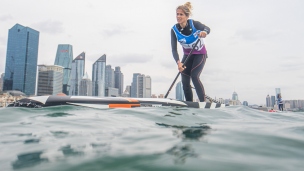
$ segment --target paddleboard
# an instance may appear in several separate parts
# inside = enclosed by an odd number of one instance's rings
[[[173,99],[165,98],[140,98],[118,97],[103,97],[81,96],[37,96],[31,97],[21,99],[13,103],[8,105],[7,107],[20,107],[37,108],[53,106],[68,105],[81,106],[93,108],[122,108],[145,107],[166,107],[164,106],[179,107],[202,108],[211,109],[225,107],[225,104],[205,102],[195,102],[181,101]]]

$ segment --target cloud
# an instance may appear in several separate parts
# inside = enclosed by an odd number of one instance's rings
[[[124,66],[130,64],[138,64],[150,62],[153,58],[152,55],[146,54],[114,54],[107,57],[107,63],[111,63],[116,65],[117,66]]]
[[[250,29],[243,29],[237,30],[234,36],[234,37],[242,40],[253,41],[262,41],[272,39],[276,37],[281,34],[281,31],[279,30],[271,30],[271,32],[269,32],[265,29],[266,30],[261,30],[254,28]]]
[[[132,33],[133,32],[127,29],[122,26],[115,25],[117,26],[111,26],[110,28],[106,28],[101,31],[100,33],[104,38],[108,38],[110,37],[124,35]]]
[[[36,23],[33,24],[33,28],[35,28],[35,29],[40,31],[41,32],[52,34],[59,34],[64,32],[63,23],[59,21],[46,20],[48,21],[44,21]]]
[[[1,16],[0,17],[0,21],[7,21],[12,19],[14,18],[10,15],[3,15]]]

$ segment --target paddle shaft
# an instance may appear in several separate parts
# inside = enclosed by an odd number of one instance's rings
[[[194,45],[190,52],[186,58],[183,64],[183,68],[184,66],[188,60],[188,59],[191,55],[193,51],[199,42],[200,40],[199,38]],[[166,94],[164,98],[168,98],[167,97],[169,94],[171,90],[179,76],[181,72],[178,72],[178,73],[170,87]]]

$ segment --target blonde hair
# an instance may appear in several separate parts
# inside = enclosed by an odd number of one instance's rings
[[[191,13],[193,12],[191,12],[193,8],[191,4],[191,2],[187,2],[183,5],[181,5],[176,8],[176,10],[179,9],[183,10],[183,11],[187,17],[188,17],[193,14]]]

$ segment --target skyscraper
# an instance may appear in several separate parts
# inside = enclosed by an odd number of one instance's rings
[[[80,96],[92,96],[92,82],[90,78],[89,80],[88,74],[87,76],[87,72],[83,77],[80,82],[79,95]]]
[[[105,74],[105,88],[112,87],[114,88],[115,86],[114,71],[115,70],[111,68],[111,65],[106,65]]]
[[[269,95],[267,95],[266,100],[266,107],[271,107],[271,100]]]
[[[234,91],[232,95],[232,100],[238,100],[238,94]]]
[[[92,74],[92,82],[93,86],[92,87],[93,91],[92,95],[95,96],[104,97],[105,95],[105,77],[106,59],[106,55],[104,54],[98,60],[97,59],[93,65]]]
[[[3,90],[4,74],[3,72],[0,77],[0,92],[4,91]]]
[[[145,79],[146,83],[145,86],[146,84],[145,90],[146,88],[146,92],[145,97],[147,98],[151,98],[151,90],[152,84],[151,86],[152,82],[151,77],[150,76],[146,76]]]
[[[64,67],[63,74],[63,79],[62,92],[68,95],[70,86],[69,83],[70,75],[72,66],[73,56],[73,50],[72,45],[66,44],[59,44],[57,48],[56,58],[54,64],[54,65],[58,65]]]
[[[3,90],[17,90],[21,91],[27,95],[34,95],[35,93],[36,82],[37,66],[38,53],[39,37],[39,32],[31,28],[23,26],[19,24],[15,24],[9,31],[7,49],[4,82]]]
[[[61,66],[55,65],[38,65],[38,81],[37,94],[38,96],[47,95],[57,95],[58,93],[62,93],[63,71],[65,69]]]
[[[133,73],[133,79],[132,79],[130,97],[138,97],[137,92],[137,79],[138,75],[142,75],[139,73]]]
[[[145,90],[146,84],[145,86],[146,82],[145,79],[145,75],[143,74],[139,75],[137,77],[137,97],[140,98],[144,98],[146,93],[146,88]]]
[[[115,67],[114,76],[115,74],[115,88],[116,88],[118,89],[118,93],[120,97],[121,96],[123,92],[123,80],[124,82],[123,78],[124,80],[123,73],[121,71],[119,66]]]
[[[79,90],[80,82],[84,75],[85,71],[85,52],[83,52],[77,56],[72,62],[71,73],[69,81],[70,88],[69,91],[69,95],[74,96],[78,96],[79,94]]]
[[[177,100],[181,100],[184,101],[185,100],[183,88],[182,83],[183,82],[179,81],[176,86],[176,98]]]
[[[276,96],[277,99],[279,93],[280,95],[281,93],[281,92],[280,88],[275,88]]]
[[[275,96],[271,96],[271,107],[274,107],[276,101],[274,100],[276,99]]]

